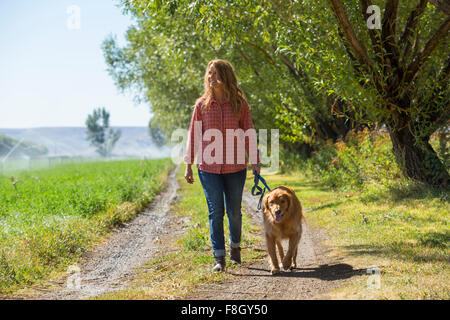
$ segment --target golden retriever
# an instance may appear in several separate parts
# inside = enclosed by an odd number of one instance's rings
[[[276,274],[280,272],[280,268],[276,253],[275,244],[278,249],[281,262],[284,270],[292,269],[296,267],[296,261],[298,246],[302,233],[302,225],[303,213],[301,204],[292,188],[285,186],[280,186],[275,188],[265,195],[263,201],[263,214],[265,233],[267,248],[271,263],[271,273]],[[281,242],[282,239],[289,239],[288,249],[285,256]]]

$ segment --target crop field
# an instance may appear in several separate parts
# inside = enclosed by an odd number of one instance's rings
[[[117,226],[133,217],[153,200],[154,196],[162,190],[166,184],[168,171],[174,166],[170,159],[158,159],[156,160],[134,160],[103,162],[75,163],[61,165],[48,169],[23,171],[0,175],[0,293],[5,294],[18,287],[35,283],[51,273],[61,271],[78,259],[87,248],[100,239],[113,227]]]

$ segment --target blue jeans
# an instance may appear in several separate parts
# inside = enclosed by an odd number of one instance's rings
[[[209,173],[198,169],[198,173],[205,195],[209,212],[210,233],[214,255],[216,257],[220,257],[225,256],[225,246],[223,220],[225,211],[224,204],[225,202],[226,211],[228,218],[229,226],[230,248],[236,248],[240,247],[241,237],[242,219],[241,206],[243,190],[246,178],[246,173],[247,169],[235,173],[219,174]]]

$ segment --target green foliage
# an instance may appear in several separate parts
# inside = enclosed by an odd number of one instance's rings
[[[325,243],[332,245],[336,253],[349,259],[347,263],[354,266],[379,266],[381,270],[381,288],[376,290],[367,288],[367,275],[358,276],[337,291],[331,293],[333,299],[448,299],[450,295],[450,284],[447,280],[450,275],[449,263],[450,251],[449,242],[450,238],[449,229],[450,216],[448,192],[427,187],[420,187],[403,178],[387,188],[379,184],[367,184],[362,192],[358,190],[341,192],[321,183],[305,177],[305,170],[297,173],[293,172],[286,175],[269,175],[265,177],[269,186],[288,185],[294,189],[304,208],[307,222],[313,228],[324,228],[328,230],[331,238]],[[373,145],[384,138],[382,136],[373,138]]]
[[[387,186],[401,178],[401,174],[396,165],[395,158],[391,150],[392,148],[389,137],[386,133],[372,133],[367,130],[360,132],[351,132],[346,138],[346,142],[340,141],[334,144],[330,141],[320,147],[318,151],[313,153],[311,159],[297,159],[295,166],[290,159],[290,165],[333,188],[347,190],[368,188],[372,185],[381,185]]]
[[[202,79],[207,60],[213,57],[211,49],[198,45],[202,42],[193,25],[167,16],[162,16],[153,11],[150,4],[149,9],[145,11],[149,16],[144,19],[141,12],[134,13],[138,18],[137,25],[130,27],[127,33],[128,46],[123,48],[118,47],[115,39],[111,37],[106,39],[102,45],[109,71],[119,88],[123,90],[131,90],[139,101],[145,101],[151,103],[151,110],[154,115],[149,126],[153,131],[159,128],[168,139],[174,129],[187,127],[192,113],[191,107],[201,94],[202,88]]]
[[[355,134],[351,134],[346,143],[341,142],[336,144],[337,148],[337,153],[335,158],[331,162],[330,167],[331,177],[325,179],[329,179],[329,183],[336,186],[340,186],[347,185],[360,188],[367,184],[377,184],[386,185],[390,181],[401,178],[401,174],[396,165],[394,156],[391,150],[392,148],[389,137],[386,133],[376,135],[367,131],[363,131]]]
[[[0,176],[0,292],[6,292],[15,285],[30,284],[41,279],[54,269],[66,266],[78,258],[93,241],[113,227],[131,218],[153,199],[156,194],[161,191],[164,186],[163,174],[174,165],[167,159],[159,160],[141,160],[85,163],[61,165],[51,169],[19,172],[13,177]]]
[[[151,110],[155,115],[150,124],[151,129],[160,127],[167,139],[176,128],[187,128],[192,111],[191,107],[203,91],[203,77],[207,62],[212,59],[221,58],[231,61],[235,67],[241,87],[244,91],[251,107],[255,128],[279,128],[282,141],[289,144],[315,143],[318,138],[315,134],[322,124],[333,120],[325,94],[318,92],[313,86],[312,81],[302,68],[283,48],[276,48],[283,40],[270,37],[276,33],[281,37],[284,32],[275,30],[280,27],[276,13],[269,8],[244,2],[230,3],[226,1],[178,1],[162,2],[135,1],[123,3],[124,9],[136,18],[136,24],[128,29],[127,36],[127,45],[122,48],[118,47],[114,38],[110,37],[103,42],[103,49],[109,71],[119,88],[135,91],[139,99],[151,102]]]
[[[449,232],[448,230],[443,233],[433,232],[427,233],[419,236],[418,239],[421,245],[436,248],[440,248],[445,249],[449,247],[450,241],[450,230]]]
[[[183,241],[183,245],[186,249],[191,250],[199,251],[203,251],[208,248],[210,242],[209,238],[205,232],[205,230],[197,229],[189,229],[188,234],[184,237]]]
[[[160,128],[154,123],[153,119],[152,119],[149,124],[149,133],[153,143],[158,146],[161,147],[164,145],[166,139],[165,138],[164,134]]]
[[[446,127],[443,127],[436,131],[434,135],[432,136],[431,143],[433,147],[436,151],[439,157],[443,163],[446,168],[450,168],[450,126]]]
[[[115,144],[119,139],[121,135],[121,131],[109,128],[109,120],[110,114],[103,108],[98,108],[94,110],[92,115],[88,115],[86,122],[87,130],[87,140],[89,140],[91,145],[97,148],[97,152],[103,157],[107,157],[110,156]]]
[[[124,10],[136,18],[136,23],[127,32],[127,45],[120,49],[113,38],[106,39],[103,48],[109,71],[121,89],[137,89],[141,98],[150,102],[155,115],[150,128],[160,127],[167,138],[175,128],[187,128],[194,100],[202,94],[202,79],[206,63],[213,58],[223,58],[232,62],[236,68],[241,86],[247,94],[256,128],[279,128],[283,145],[320,147],[326,140],[342,138],[352,128],[384,123],[394,135],[407,127],[413,144],[426,143],[433,132],[447,125],[449,117],[448,47],[447,16],[430,4],[416,10],[419,1],[395,2],[374,1],[383,14],[383,30],[368,29],[363,2],[349,1],[263,1],[191,0],[157,1],[137,0],[122,2]],[[430,147],[425,150],[413,149],[415,154],[406,156],[403,150],[410,141],[392,145],[399,156],[395,159],[405,175],[429,184],[444,183],[449,176]],[[349,41],[331,3],[341,3],[354,35],[354,41]],[[356,55],[353,43],[359,43],[364,57]],[[427,156],[432,166],[422,163]],[[417,165],[408,160],[415,157],[418,161]]]

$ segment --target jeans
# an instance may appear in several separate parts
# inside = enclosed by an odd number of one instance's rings
[[[223,220],[225,211],[224,204],[225,204],[229,225],[230,248],[236,248],[240,247],[241,237],[242,219],[241,206],[243,190],[246,178],[246,173],[247,169],[233,173],[221,174],[216,174],[198,170],[198,173],[205,195],[209,212],[210,233],[214,255],[216,257],[220,257],[225,256],[225,246]]]

